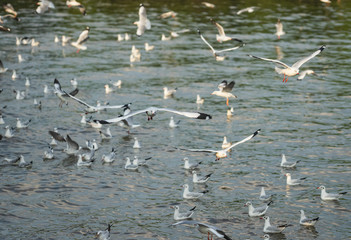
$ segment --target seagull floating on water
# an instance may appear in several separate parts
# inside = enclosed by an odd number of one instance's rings
[[[269,203],[263,206],[255,207],[257,208],[253,207],[253,206],[251,202],[248,202],[244,205],[248,207],[248,213],[250,217],[252,217],[261,216],[265,214],[269,207],[269,205],[273,203],[273,201],[270,201]]]
[[[180,122],[180,121],[179,119],[176,123],[174,120],[173,116],[171,116],[169,124],[169,127],[174,128],[178,127]]]
[[[169,89],[166,87],[163,88],[164,94],[164,99],[166,99],[172,97],[173,97],[177,90],[177,88],[173,89]]]
[[[207,190],[200,192],[190,192],[189,190],[189,186],[188,184],[184,184],[182,187],[184,188],[183,194],[183,198],[186,199],[197,199],[201,197],[206,193],[209,191]]]
[[[299,161],[300,163],[300,160],[294,162],[290,162],[286,160],[285,154],[282,154],[282,158],[280,166],[284,168],[294,168]]]
[[[29,120],[25,122],[21,122],[19,118],[17,118],[16,121],[16,127],[19,128],[28,128],[29,125],[31,121],[31,119],[29,119]]]
[[[261,187],[261,190],[259,198],[261,201],[270,201],[275,194],[266,194],[264,187]]]
[[[134,141],[133,148],[136,149],[140,149],[141,147],[137,138],[138,137],[134,137]]]
[[[101,161],[105,163],[111,163],[115,160],[116,152],[113,147],[111,151],[109,154],[106,155],[104,154],[103,153]]]
[[[189,159],[190,158],[186,157],[184,159],[183,157],[184,164],[184,168],[188,170],[190,170],[197,169],[202,162],[195,163],[191,163],[190,164]]]
[[[13,79],[11,80],[16,80],[14,79],[18,78],[18,76],[15,69],[14,71],[13,69],[13,73],[11,78]]]
[[[291,66],[291,67],[284,63],[278,60],[271,59],[259,57],[251,55],[247,55],[250,56],[250,57],[258,59],[275,63],[284,66],[282,67],[286,67],[284,69],[276,68],[276,71],[280,74],[284,74],[284,76],[283,83],[284,81],[286,82],[288,81],[288,77],[297,75],[298,73],[299,75],[299,69],[302,65],[316,56],[324,50],[326,46],[322,45],[324,46],[321,47],[316,51],[312,54],[298,61]]]
[[[323,186],[321,186],[316,189],[321,189],[321,199],[324,200],[337,200],[341,197],[347,193],[348,192],[332,193],[327,193],[326,190],[325,186],[321,185]]]
[[[137,29],[137,33],[136,31],[137,36],[141,36],[145,31],[146,29],[149,30],[151,29],[151,23],[147,17],[146,10],[143,4],[140,4],[139,13],[139,21],[138,21],[133,24],[136,24],[138,28]]]
[[[174,18],[176,17],[177,13],[173,11],[169,11],[169,12],[164,13],[160,15],[160,18],[164,19],[167,18],[171,17]]]
[[[222,149],[225,149],[231,146],[232,144],[232,143],[227,141],[227,137],[225,136],[224,136],[222,145]]]
[[[18,165],[19,167],[23,168],[27,167],[31,167],[33,163],[33,161],[27,162],[25,161],[23,155],[21,155],[20,158]]]
[[[112,137],[112,135],[109,127],[107,127],[105,132],[99,131],[101,139],[111,139]]]
[[[193,177],[193,183],[206,183],[210,178],[212,174],[213,173],[208,174],[204,176],[198,176],[196,171],[192,171]]]
[[[204,103],[204,99],[199,96],[201,95],[197,94],[196,103],[197,104],[203,104]]]
[[[100,240],[110,240],[110,235],[112,224],[108,224],[107,230],[106,228],[104,231],[99,231],[96,233],[96,237]]]
[[[89,167],[91,166],[93,162],[89,161],[83,161],[82,155],[80,154],[78,154],[78,158],[77,165],[79,167],[84,166]]]
[[[318,75],[312,70],[305,70],[301,72],[300,72],[298,77],[297,80],[301,80],[300,81],[304,79],[306,75],[311,75],[309,74]]]
[[[307,177],[297,179],[293,179],[292,180],[291,175],[290,173],[286,173],[285,175],[287,178],[286,182],[288,186],[289,185],[293,186],[295,185],[299,185],[303,183],[303,182]]]
[[[203,6],[204,5],[206,7],[211,8],[215,8],[215,4],[214,4],[207,2],[201,2]]]
[[[126,157],[126,160],[125,169],[128,170],[136,171],[138,169],[138,165],[135,165],[131,162],[129,157]]]
[[[307,226],[314,226],[315,224],[319,219],[319,217],[315,218],[307,218],[305,215],[304,210],[300,210],[300,219],[299,223],[302,225]]]
[[[49,145],[49,147],[48,145],[49,150],[44,152],[44,159],[53,159],[54,157],[53,151],[54,152],[53,148]]]
[[[178,221],[188,219],[190,219],[194,213],[196,208],[196,206],[195,206],[187,211],[185,212],[180,212],[179,210],[179,206],[177,205],[169,207],[174,209],[174,220]]]
[[[270,218],[267,216],[263,216],[265,217],[260,218],[265,220],[265,222],[263,230],[264,233],[281,233],[286,227],[291,226],[293,225],[289,224],[285,224],[276,226],[270,224]]]
[[[8,69],[9,68],[4,68],[4,66],[1,60],[0,61],[0,73],[5,73]]]
[[[148,45],[150,44],[146,42],[144,45],[145,49],[145,51],[148,51],[146,52],[151,51],[153,50],[155,46],[153,45]]]

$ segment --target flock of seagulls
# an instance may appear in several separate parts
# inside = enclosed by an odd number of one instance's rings
[[[60,82],[55,78],[53,82],[54,93],[60,101],[59,106],[60,110],[64,112],[63,105],[73,104],[75,102],[83,106],[81,123],[97,128],[102,141],[113,138],[110,128],[110,124],[122,124],[129,129],[141,126],[133,123],[133,117],[142,114],[146,115],[148,121],[152,121],[159,112],[164,112],[195,120],[212,120],[212,115],[206,113],[193,111],[182,111],[163,107],[149,106],[140,110],[131,110],[132,103],[122,103],[118,105],[90,105],[76,96],[81,90],[77,89],[78,83],[76,79],[71,79],[71,85],[75,88],[71,91],[67,91],[62,88]],[[51,141],[43,155],[43,159],[54,159],[54,148],[59,142],[67,144],[63,150],[66,154],[75,156],[77,160],[76,167],[92,167],[96,158],[96,152],[99,148],[95,139],[86,141],[86,147],[81,146],[66,133],[66,138],[55,129],[48,131]],[[261,217],[265,220],[263,230],[265,239],[270,239],[269,234],[280,233],[292,224],[274,225],[270,224],[270,217],[265,214],[274,203],[272,199],[276,198],[276,194],[267,194],[263,186],[258,199],[266,204],[254,207],[252,202],[248,201],[245,205],[248,209],[248,217]],[[230,240],[231,238],[223,230],[205,223],[191,220],[195,212],[196,206],[184,212],[180,212],[180,206],[173,205],[174,213],[173,217],[176,222],[171,226],[186,225],[194,225],[202,233],[207,235],[208,239],[215,237]],[[290,66],[281,61],[252,55],[247,56],[264,61],[272,62],[285,68],[275,68],[276,73],[284,75],[283,82],[287,82],[289,77],[299,75],[298,80],[302,80],[306,75],[315,74],[313,70],[299,71],[301,66],[321,53],[327,47],[323,45],[310,55],[301,59]],[[212,18],[211,22],[217,29],[216,39],[219,43],[228,42],[235,42],[236,46],[227,49],[217,50],[206,40],[198,28],[197,33],[210,50],[217,61],[223,61],[226,57],[222,53],[236,50],[245,46],[244,41],[239,39],[227,36],[222,26]],[[229,152],[235,147],[250,140],[259,134],[262,129],[258,129],[247,137],[235,143],[228,142],[227,137],[223,139],[222,149],[192,149],[177,147],[181,151],[212,153],[217,161],[228,156]],[[228,107],[227,116],[233,116],[234,108],[229,106],[229,98],[239,98],[231,93],[236,82],[224,80],[218,85],[218,89],[210,94],[225,98]],[[184,170],[190,170],[192,174],[192,180],[194,184],[206,184],[214,173],[199,175],[198,170],[203,162],[189,163],[189,157],[184,157]],[[140,19],[133,23],[137,26],[136,35],[141,39],[151,28],[151,22],[148,18],[145,6],[140,3],[138,15]],[[183,184],[183,199],[195,201],[206,196],[209,190],[200,191],[190,190],[189,184]],[[90,27],[86,27],[81,33],[76,41],[70,44],[77,49],[77,55],[82,50],[87,50],[86,42],[89,38]],[[86,115],[108,110],[112,111],[117,109],[123,109],[123,114],[111,119],[95,119],[91,117],[87,120]],[[129,157],[125,158],[125,171],[137,171],[139,167],[147,164],[151,157],[141,160],[135,155],[133,161]],[[7,14],[0,17],[0,24],[11,19],[19,22],[18,14],[10,3],[2,5],[4,10]],[[33,165],[33,161],[25,162],[23,154],[15,158],[3,158],[6,163],[24,168],[28,168]],[[43,14],[48,11],[55,9],[55,5],[51,1],[41,0],[37,3],[36,14]],[[347,192],[333,193],[327,193],[325,186],[320,186],[322,201],[338,200]],[[300,210],[300,225],[312,227],[318,222],[319,217],[307,218],[303,210]],[[112,164],[117,158],[117,152],[113,146],[111,151],[102,155],[101,160],[102,164]],[[80,3],[75,0],[67,0],[66,4],[68,8],[78,9],[82,15],[87,15],[86,8]],[[40,43],[33,38],[16,37],[16,45],[26,45],[31,43],[32,47],[38,47]],[[286,173],[286,184],[291,186],[302,185],[307,177],[293,179],[290,173]],[[96,233],[96,237],[103,240],[110,239],[112,223],[107,228]],[[288,169],[295,168],[300,161],[289,162],[283,153],[280,167]],[[140,52],[133,44],[130,58],[130,62],[140,61]],[[285,34],[282,22],[278,19],[275,34],[279,40]],[[30,128],[31,119],[24,121],[17,117],[16,122],[16,128]],[[163,87],[164,100],[172,97],[177,93],[177,88],[171,89]],[[107,83],[105,89],[106,94],[114,92],[117,88],[121,88],[122,83],[121,80],[113,84],[112,88]],[[4,135],[5,138],[13,138],[16,129],[7,124]],[[13,90],[18,101],[26,98],[25,91]],[[180,121],[175,121],[173,116],[170,116],[169,128],[175,128],[180,126]],[[254,12],[258,7],[250,7],[238,11],[237,15]],[[172,32],[168,39],[163,33],[162,40],[169,40],[188,30]],[[177,13],[170,11],[160,15],[160,18],[175,18]],[[0,59],[0,75],[8,71]],[[133,149],[140,149],[141,145],[135,136]],[[145,51],[151,51],[156,47],[145,42]],[[204,104],[204,99],[197,93],[196,104]],[[215,8],[214,4],[202,1],[202,5],[208,8]],[[70,37],[62,36],[62,45],[66,44],[70,41]],[[118,35],[118,41],[128,40],[129,36]],[[11,29],[0,25],[0,31],[10,32]],[[18,78],[15,69],[13,69],[12,80]],[[19,53],[18,63],[26,61]],[[29,78],[26,78],[25,87],[31,86]],[[0,124],[5,124],[1,113],[0,115]],[[59,38],[55,36],[55,42],[60,42]],[[47,85],[44,92],[49,93]],[[40,104],[34,98],[36,106]]]

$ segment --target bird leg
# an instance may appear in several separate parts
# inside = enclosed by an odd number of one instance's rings
[[[80,49],[79,49],[75,52],[78,53],[79,53]]]
[[[208,231],[208,240],[210,240],[209,236],[210,234]]]
[[[229,106],[229,98],[227,98],[226,103],[227,106]]]
[[[285,84],[288,80],[288,75],[285,80]]]
[[[284,77],[282,82],[286,81],[285,80],[285,77],[286,75],[284,73]]]

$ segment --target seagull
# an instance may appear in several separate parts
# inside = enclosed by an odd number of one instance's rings
[[[151,24],[148,18],[147,17],[146,10],[143,4],[140,4],[139,13],[139,21],[133,23],[137,25],[137,30],[136,35],[140,37],[145,31],[146,29],[149,30],[151,29]]]
[[[252,6],[252,7],[245,8],[241,10],[240,9],[237,13],[237,15],[241,15],[240,14],[245,12],[252,13],[257,7]]]
[[[297,179],[293,179],[292,180],[291,175],[290,173],[286,173],[285,175],[287,178],[287,182],[286,180],[287,185],[292,185],[290,186],[299,185],[303,183],[303,179],[304,181],[307,177]]]
[[[29,120],[25,122],[21,122],[19,118],[15,119],[17,120],[16,123],[16,127],[19,128],[28,128],[29,125],[31,121],[31,119],[29,119]]]
[[[263,206],[258,207],[254,208],[251,202],[248,202],[244,205],[248,207],[248,213],[250,217],[252,217],[261,216],[265,214],[269,207],[269,205],[273,203],[273,201],[270,201],[269,203]]]
[[[102,139],[111,139],[112,137],[112,135],[110,131],[110,128],[108,127],[105,132],[99,131],[101,138]]]
[[[10,127],[11,126],[6,126],[5,128],[6,130],[4,136],[7,138],[12,138],[14,135],[14,128]]]
[[[134,137],[134,141],[133,148],[136,149],[140,149],[141,147],[137,138],[138,137]]]
[[[285,154],[282,154],[282,158],[280,166],[284,168],[294,168],[299,161],[300,163],[300,160],[294,162],[290,162],[286,160]]]
[[[113,224],[108,224],[107,230],[106,228],[104,231],[99,231],[96,233],[96,237],[100,240],[110,240],[110,233],[112,225]]]
[[[1,60],[0,61],[0,73],[5,73],[8,69],[9,68],[4,68],[4,66]]]
[[[93,150],[98,150],[99,147],[98,146],[95,139],[91,140],[93,141],[88,140],[86,141],[86,145],[89,150],[95,149]]]
[[[59,37],[56,35],[55,34],[54,41],[56,43],[60,42]]]
[[[187,211],[186,212],[182,212],[182,214],[179,210],[179,206],[177,205],[169,207],[174,209],[174,220],[178,221],[188,219],[190,219],[194,213],[196,208],[196,206],[195,206]]]
[[[107,84],[104,85],[105,91],[105,93],[108,94],[115,91],[117,89],[109,88],[111,87]]]
[[[78,156],[77,166],[79,167],[82,166],[90,167],[92,164],[91,160],[90,162],[83,161],[82,156],[80,153]]]
[[[311,219],[313,218],[310,219],[305,216],[304,210],[300,210],[300,219],[299,223],[302,225],[307,226],[314,226],[315,224],[319,219],[319,217],[315,218]]]
[[[81,148],[78,144],[78,143],[72,140],[68,134],[67,133],[67,138],[66,136],[65,140],[67,144],[67,145],[66,149],[62,150],[65,152],[69,155],[74,155],[78,153]],[[56,140],[58,140],[57,138]]]
[[[263,230],[264,233],[281,233],[286,227],[291,226],[293,225],[289,224],[285,224],[276,226],[271,225],[270,222],[270,218],[267,216],[263,216],[265,217],[260,218],[265,220],[265,222]]]
[[[92,148],[88,148],[90,149],[90,152],[84,153],[82,155],[82,159],[87,160],[85,161],[90,161],[90,162],[94,161],[94,158],[95,152],[97,149],[96,150],[94,145],[93,144]]]
[[[181,186],[184,188],[183,194],[183,198],[186,199],[196,199],[201,197],[206,193],[209,191],[207,190],[200,192],[190,192],[189,190],[189,186],[188,184],[185,184]]]
[[[231,146],[232,144],[232,143],[227,141],[227,137],[225,135],[223,141],[222,145],[222,149],[225,149]]]
[[[172,36],[166,37],[165,34],[162,34],[161,37],[161,41],[167,41],[171,40]]]
[[[175,93],[177,90],[177,88],[173,89],[169,89],[166,87],[163,88],[164,92],[164,99],[166,99],[170,97],[173,97]]]
[[[134,171],[138,169],[138,165],[136,165],[132,164],[129,157],[126,157],[126,161],[125,168],[127,170],[132,170]]]
[[[318,75],[312,70],[305,70],[301,72],[300,72],[298,77],[297,80],[301,80],[300,81],[304,79],[306,75],[311,75],[309,74]]]
[[[70,80],[71,85],[75,87],[79,86],[78,85],[78,82],[76,78],[74,78]]]
[[[72,7],[77,7],[83,15],[86,15],[86,10],[84,6],[80,3],[75,0],[67,0],[66,3],[66,4],[69,8]]]
[[[277,20],[279,21],[275,24],[276,28],[276,32],[275,35],[277,35],[277,38],[280,39],[280,36],[284,35],[285,33],[283,30],[283,25],[280,21],[280,19]]]
[[[106,124],[116,123],[141,113],[146,113],[148,120],[152,120],[155,115],[156,115],[158,111],[162,111],[174,113],[180,115],[191,118],[198,119],[207,120],[212,118],[212,116],[204,113],[196,112],[186,112],[165,108],[152,107],[148,107],[148,108],[130,113],[113,119],[103,120],[105,125]]]
[[[188,170],[192,170],[198,168],[199,166],[202,162],[194,163],[189,163],[189,159],[190,158],[186,157],[184,159],[183,157],[184,164],[184,168]]]
[[[118,34],[117,37],[117,41],[120,42],[124,40],[124,36],[123,38],[122,34]]]
[[[51,146],[57,146],[57,143],[54,137],[51,137],[52,139],[50,143]]]
[[[23,100],[25,97],[25,91],[15,90],[12,91],[15,93],[16,93],[16,100]]]
[[[14,71],[13,69],[12,80],[15,80],[18,76],[15,69]]]
[[[135,165],[142,166],[147,165],[147,161],[153,158],[151,157],[149,157],[143,160],[139,160],[137,156],[134,156],[133,165]]]
[[[347,193],[348,192],[332,193],[327,193],[326,190],[325,186],[321,185],[323,186],[321,186],[316,189],[321,189],[321,199],[324,200],[337,200],[341,197]]]
[[[177,13],[173,11],[169,11],[169,12],[164,13],[160,15],[160,18],[164,19],[167,18],[171,17],[174,18],[176,17]]]
[[[71,37],[67,37],[64,35],[62,35],[62,46],[65,46],[72,38]]]
[[[48,133],[52,136],[54,140],[56,140],[60,142],[66,142],[66,139],[59,133],[58,133],[56,128],[55,127],[54,131],[49,130]]]
[[[42,91],[46,94],[49,94],[51,91],[48,86],[49,85],[44,85],[44,90]]]
[[[33,37],[31,40],[31,46],[34,47],[39,46],[40,42],[35,40]]]
[[[196,171],[192,171],[193,177],[193,183],[206,183],[209,179],[211,177],[212,173],[208,174],[204,176],[198,176]]]
[[[48,145],[49,151],[45,151],[44,154],[44,159],[53,159],[54,158],[53,151],[54,151],[52,147],[50,145],[49,146]]]
[[[107,109],[118,109],[128,107],[131,103],[126,104],[122,105],[116,105],[112,106],[108,105],[100,106],[92,106],[88,104],[80,99],[74,96],[69,93],[63,92],[65,93],[71,98],[75,100],[79,103],[87,107],[83,110],[87,113],[92,113]]]
[[[115,160],[116,152],[113,147],[111,151],[109,154],[106,155],[104,154],[103,153],[101,161],[105,163],[111,163]]]
[[[0,125],[3,124],[5,124],[5,122],[1,113],[0,114]]]
[[[88,124],[94,128],[98,129],[102,128],[103,125],[102,124],[100,120],[91,120],[91,119],[87,121]]]
[[[201,95],[197,94],[196,104],[203,104],[204,103],[204,99],[199,96]]]
[[[124,36],[125,41],[129,41],[131,38],[128,33],[125,33],[125,38]]]
[[[204,5],[206,7],[211,8],[215,8],[215,5],[211,3],[207,2],[201,2],[203,6]]]
[[[89,38],[88,33],[89,35],[90,28],[88,27],[87,26],[80,35],[77,41],[76,42],[72,42],[71,45],[77,48],[77,52],[78,54],[80,50],[85,50],[87,49],[86,45],[83,45],[83,43],[85,43]]]
[[[233,38],[226,36],[225,31],[224,33],[224,28],[218,23],[213,19],[211,18],[210,20],[216,27],[219,33],[219,34],[220,35],[216,34],[216,40],[221,43],[227,41],[234,40],[239,42],[242,43],[243,41],[239,39]]]
[[[34,99],[33,102],[34,106],[38,108],[40,110],[41,110],[42,104],[40,100],[38,103],[37,99]]]
[[[86,114],[84,113],[79,115],[83,116],[82,117],[80,121],[81,124],[86,124],[87,122],[86,118]]]
[[[11,29],[7,27],[3,26],[0,25],[0,31],[9,32],[11,32]],[[1,73],[1,69],[0,71]]]
[[[180,121],[179,119],[176,123],[174,120],[173,116],[171,116],[169,124],[170,129],[171,128],[175,128],[179,126]]]
[[[69,97],[75,96],[79,91],[78,88],[77,88],[68,94],[68,93],[63,90],[62,90],[60,82],[55,78],[54,83],[54,92],[57,97],[61,100],[59,105],[61,108],[64,103],[67,105],[68,105],[68,101],[66,99]]]
[[[266,233],[263,237],[264,240],[270,240],[270,236],[267,234]]]
[[[194,152],[202,152],[215,153],[216,159],[216,161],[221,159],[222,158],[227,157],[227,152],[234,147],[240,144],[250,140],[251,139],[257,135],[261,130],[262,129],[258,129],[258,130],[249,136],[242,140],[233,144],[229,147],[225,149],[218,150],[204,149],[180,149],[183,150]]]
[[[145,51],[148,51],[146,52],[151,51],[153,50],[155,46],[154,45],[150,45],[146,42],[144,45],[145,47]]]
[[[219,238],[223,238],[227,240],[233,240],[228,236],[227,236],[225,232],[221,230],[214,226],[208,225],[208,224],[195,221],[184,220],[186,221],[182,221],[172,224],[172,226],[175,226],[181,224],[191,224],[197,226],[198,231],[204,234],[207,234],[208,236],[208,240],[210,239],[210,234],[211,236],[211,240],[212,240],[213,235],[214,235]]]
[[[54,4],[50,1],[46,0],[39,0],[39,2],[37,4],[38,6],[36,10],[35,10],[37,14],[41,14],[45,12],[51,8],[51,9],[55,9],[55,8]]]
[[[214,57],[217,59],[217,57],[221,57],[217,55],[220,53],[234,50],[235,50],[245,45],[246,44],[242,44],[242,45],[231,48],[220,50],[218,51],[213,48],[202,35],[199,29],[198,30],[197,29],[198,33],[199,34],[201,39],[206,43],[211,50]]]
[[[18,62],[20,63],[25,61],[25,60],[20,53],[19,55],[18,53]]]
[[[286,82],[288,81],[288,77],[297,75],[298,73],[299,75],[299,69],[302,65],[316,56],[324,50],[326,46],[324,45],[319,48],[319,49],[309,56],[302,59],[293,64],[291,67],[284,63],[278,60],[271,59],[258,57],[257,56],[249,55],[248,56],[262,60],[276,63],[285,67],[284,69],[276,68],[276,71],[280,74],[284,74],[284,76],[283,83],[284,81]]]
[[[122,84],[122,80],[117,80],[117,82],[112,82],[112,80],[110,80],[110,83],[112,83],[112,85],[118,88],[121,88]]]
[[[25,84],[26,87],[29,87],[31,85],[30,81],[28,77],[26,77]]]
[[[130,128],[135,128],[141,126],[138,124],[134,124],[133,117],[128,117],[130,118],[127,118],[119,122],[119,125],[122,126],[126,126],[128,129],[128,133],[130,132]],[[119,117],[125,116],[131,113],[130,105],[126,105],[123,109],[124,110],[123,115],[119,115]]]
[[[20,157],[12,158],[4,158],[4,162],[5,161],[8,163],[13,164],[17,163],[20,159],[22,157],[18,156]]]
[[[19,161],[18,166],[22,168],[27,167],[31,167],[33,163],[33,161],[27,162],[25,161],[23,155],[21,155],[20,158],[20,163]]]
[[[210,94],[213,95],[217,95],[215,96],[225,97],[227,99],[226,102],[227,106],[229,106],[229,98],[236,98],[238,97],[229,92],[231,92],[235,84],[235,82],[233,81],[228,84],[226,80],[224,80],[218,85],[219,91],[215,91]]]
[[[259,198],[261,201],[270,201],[275,194],[266,194],[264,187],[261,187],[261,190]]]

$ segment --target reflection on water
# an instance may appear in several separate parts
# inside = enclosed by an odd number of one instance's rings
[[[21,23],[6,18],[4,23],[12,29],[11,33],[0,32],[0,59],[9,71],[0,74],[0,108],[6,125],[14,126],[15,118],[32,119],[29,129],[15,130],[15,137],[0,139],[0,158],[23,155],[26,161],[34,161],[32,169],[25,169],[0,162],[0,199],[0,239],[36,239],[40,238],[65,239],[92,239],[94,233],[112,223],[112,239],[201,239],[205,237],[192,226],[169,227],[173,222],[171,205],[198,206],[193,219],[216,225],[233,237],[257,239],[263,235],[263,220],[249,217],[244,204],[249,201],[258,206],[261,185],[270,193],[275,194],[272,205],[267,212],[273,223],[287,222],[293,225],[271,239],[346,239],[351,237],[348,225],[351,206],[349,194],[338,201],[321,201],[318,186],[325,185],[333,192],[350,189],[350,150],[347,146],[350,139],[349,84],[349,33],[351,2],[344,0],[324,4],[317,0],[295,2],[286,0],[278,4],[274,1],[213,1],[215,8],[206,8],[197,1],[168,1],[144,2],[153,27],[141,37],[135,36],[136,27],[132,23],[138,19],[138,3],[126,1],[83,1],[88,13],[84,18],[80,13],[67,8],[63,2],[55,2],[56,9],[41,15],[33,15],[35,4],[20,0],[12,3],[21,18]],[[150,106],[165,107],[186,111],[199,111],[212,114],[213,119],[209,121],[197,121],[174,115],[175,120],[181,120],[178,128],[169,129],[170,114],[159,112],[151,122],[142,114],[133,118],[141,126],[130,130],[131,134],[116,124],[110,126],[113,138],[107,141],[100,141],[95,162],[90,168],[76,168],[77,158],[61,152],[67,145],[61,142],[55,147],[53,160],[42,160],[51,139],[47,131],[57,127],[64,136],[68,134],[83,147],[86,140],[99,139],[99,131],[81,123],[82,105],[71,101],[60,108],[58,99],[53,93],[53,78],[59,79],[64,90],[73,89],[69,79],[78,78],[80,91],[77,96],[90,104],[100,101],[118,105],[132,102],[132,110],[139,110]],[[280,59],[290,65],[324,44],[328,46],[323,53],[304,65],[300,70],[313,69],[318,76],[311,75],[299,82],[292,76],[286,84],[281,83],[282,77],[274,73],[274,64],[250,59],[247,54]],[[217,49],[232,47],[232,42],[217,43],[215,37],[216,31],[209,18],[214,18],[225,27],[226,34],[244,40],[246,44],[243,48],[227,53],[224,61],[218,63],[196,33],[198,27],[204,36]],[[263,131],[254,139],[233,149],[228,157],[215,162],[213,154],[180,151],[175,147],[220,149],[224,135],[234,143],[259,128]],[[236,81],[233,93],[239,97],[229,102],[235,110],[229,118],[222,98],[210,96],[222,80]],[[281,153],[302,162],[294,169],[288,169],[293,175],[308,177],[302,186],[287,186],[284,174],[288,171],[280,168]],[[76,38],[87,25],[91,30],[86,50],[77,54],[73,47],[54,42],[55,35]],[[199,174],[213,173],[207,185],[193,185],[191,172],[182,169],[184,156],[192,162],[202,162]],[[196,190],[210,190],[204,197],[196,201],[183,201],[181,186],[187,182]],[[146,167],[142,167],[136,172],[124,171],[125,158],[135,155],[141,159],[153,156]],[[314,229],[298,225],[301,208],[310,216],[320,216]],[[15,37],[34,37],[40,43],[39,47],[15,46]],[[111,164],[101,164],[101,156],[111,151],[111,147],[117,150],[117,160]],[[94,114],[92,119],[109,119],[120,115],[121,111],[109,110]],[[170,41],[161,41],[161,35],[181,29],[191,29]],[[141,50],[141,61],[131,64],[129,58],[132,45]],[[104,85],[122,79],[122,87],[107,95],[104,89]],[[280,17],[286,33],[277,41],[274,26]],[[163,90],[165,86],[178,89],[173,98],[163,99]],[[251,5],[259,7],[253,13],[237,15],[237,11]],[[160,14],[172,10],[178,14],[175,18],[159,19]],[[27,92],[24,100],[15,100],[14,89]],[[117,35],[127,33],[132,37],[129,41],[117,41]],[[137,150],[133,149],[134,137],[138,137],[142,148]],[[145,41],[156,47],[148,53],[143,49]],[[198,93],[206,101],[201,105],[195,104]],[[41,110],[32,104],[34,99],[42,102]],[[16,70],[19,78],[11,80],[12,70]],[[50,93],[43,93],[44,85],[49,85]],[[31,80],[31,86],[25,87],[26,76]],[[18,63],[18,53],[27,61]]]

